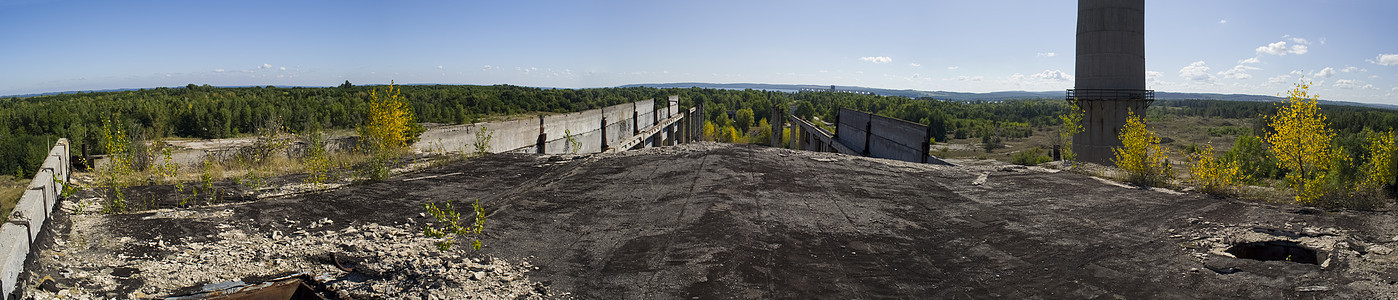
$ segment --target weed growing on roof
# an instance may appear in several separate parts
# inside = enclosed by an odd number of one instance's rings
[[[478,250],[483,246],[479,238],[482,234],[486,217],[478,199],[472,203],[474,215],[473,221],[463,224],[461,218],[461,214],[455,211],[450,201],[440,208],[434,203],[425,203],[424,207],[438,222],[437,226],[428,225],[423,229],[426,236],[443,239],[435,244],[442,251],[449,250],[457,241],[465,236],[470,235],[474,236],[471,243],[473,250]]]

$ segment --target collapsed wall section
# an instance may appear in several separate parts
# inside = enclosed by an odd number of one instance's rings
[[[842,108],[839,112],[835,137],[837,141],[854,152],[864,156],[914,162],[943,164],[947,163],[930,155],[931,130],[930,126],[889,117],[876,115],[850,109]]]

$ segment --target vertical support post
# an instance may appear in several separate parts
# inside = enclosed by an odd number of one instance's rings
[[[632,102],[633,104],[633,116],[632,121],[633,132],[632,134],[633,136],[640,133],[638,123],[639,118],[639,114],[637,110],[637,106],[636,102]]]
[[[601,146],[600,148],[603,153],[609,149],[608,141],[607,128],[607,120],[604,112],[604,114],[601,119]]]
[[[925,134],[922,140],[921,150],[922,152],[921,163],[928,163],[930,155],[930,143],[932,136],[932,128],[930,123],[926,128]]]
[[[770,147],[783,147],[780,145],[782,132],[781,130],[783,122],[777,118],[784,114],[780,104],[775,104],[772,108],[771,116],[770,120],[772,128],[770,136]]]
[[[544,121],[545,117],[541,114],[539,117],[539,132],[538,137],[536,141],[536,154],[546,154],[546,148],[547,138],[545,130]]]

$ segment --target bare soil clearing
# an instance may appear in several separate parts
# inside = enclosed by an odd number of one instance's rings
[[[116,215],[73,214],[70,200],[52,228],[25,288],[42,298],[63,294],[114,297],[173,294],[191,286],[306,271],[337,278],[328,285],[356,298],[561,297],[621,299],[652,298],[1090,298],[1398,298],[1398,219],[1390,212],[1335,212],[1215,198],[1197,194],[1123,187],[1071,172],[991,163],[953,167],[740,145],[701,143],[588,156],[494,155],[400,175],[384,181],[247,202]],[[421,233],[423,203],[480,200],[489,217],[483,251],[437,252]],[[332,254],[351,258],[358,267],[347,273],[325,258]],[[36,288],[44,275],[56,279],[60,293]]]

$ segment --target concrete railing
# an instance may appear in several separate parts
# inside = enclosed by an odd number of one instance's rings
[[[18,277],[23,270],[24,262],[46,221],[50,219],[51,211],[57,202],[70,173],[69,143],[67,139],[60,139],[51,149],[27,190],[25,190],[6,223],[0,226],[0,292],[0,298],[8,300],[18,287]]]
[[[524,153],[563,154],[572,152],[571,142],[576,142],[579,146],[577,153],[597,153],[611,149],[624,150],[639,146],[661,146],[672,140],[679,120],[685,119],[678,106],[678,99],[672,97],[667,107],[657,109],[653,99],[605,107],[581,112],[544,116],[528,119],[447,126],[430,129],[422,134],[419,141],[413,146],[420,151],[444,151],[448,152],[473,151],[478,132],[484,129],[489,135],[488,152],[494,153],[513,152]]]

